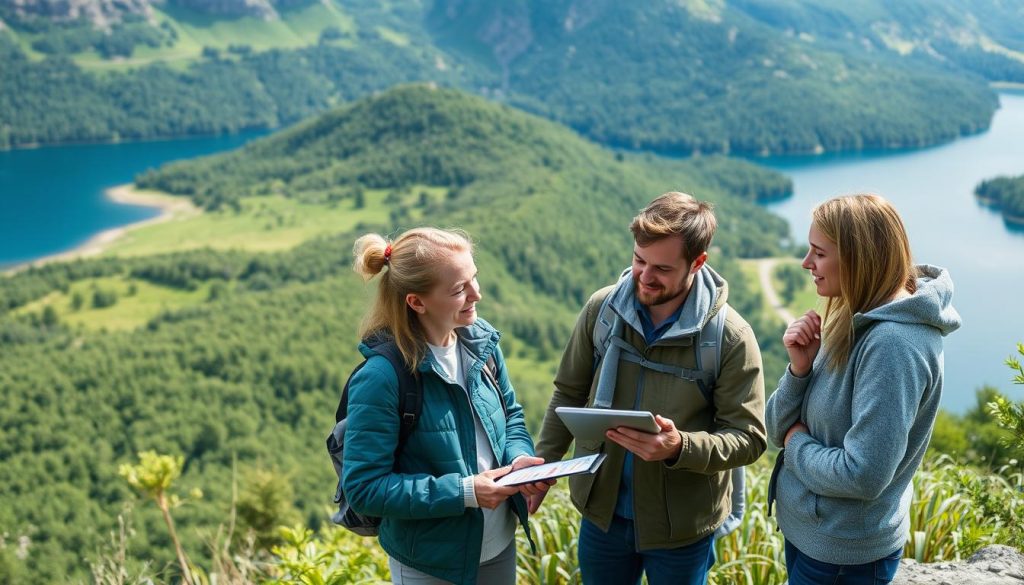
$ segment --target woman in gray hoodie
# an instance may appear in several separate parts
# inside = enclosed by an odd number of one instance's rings
[[[945,269],[924,265],[914,266],[904,224],[891,204],[877,195],[852,195],[828,200],[814,209],[809,235],[810,248],[801,266],[810,271],[819,295],[827,299],[824,319],[812,309],[791,324],[782,338],[791,362],[765,409],[769,438],[785,450],[779,454],[768,497],[777,500],[777,519],[786,541],[785,553],[790,585],[817,584],[883,584],[893,580],[908,535],[912,477],[924,456],[940,400],[943,377],[943,337],[960,326],[960,317],[952,305],[953,284]]]

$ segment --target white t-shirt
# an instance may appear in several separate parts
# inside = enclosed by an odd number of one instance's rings
[[[485,562],[494,558],[504,551],[514,538],[515,532],[515,518],[507,500],[493,510],[483,509],[484,527],[480,563]],[[461,342],[457,340],[448,346],[436,346],[427,344],[449,382],[459,385],[465,392],[467,387],[465,377],[467,362],[473,360],[472,356],[463,350]],[[481,422],[479,414],[473,409],[478,473],[497,468],[499,464]],[[463,479],[464,493],[467,507],[479,507],[473,488],[472,476]]]

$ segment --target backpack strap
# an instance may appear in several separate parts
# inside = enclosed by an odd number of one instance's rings
[[[592,337],[594,348],[594,372],[596,372],[609,346],[609,341],[614,334],[613,329],[618,318],[618,314],[611,308],[611,299],[623,279],[630,277],[631,269],[626,269],[621,274],[615,286],[611,288],[602,300],[593,329]]]
[[[508,408],[502,396],[500,386],[497,379],[497,364],[492,354],[485,363],[482,369],[482,376],[486,385],[489,381],[490,386],[494,389],[497,395],[499,404],[501,405],[506,421],[508,417]]]
[[[725,324],[728,308],[728,304],[723,304],[719,311],[707,321],[700,331],[695,342],[697,346],[697,350],[695,354],[697,369],[706,375],[696,380],[701,392],[708,404],[714,406],[714,387],[720,374],[721,366],[721,355]]]
[[[392,339],[380,336],[372,336],[362,341],[369,347],[388,360],[396,374],[398,382],[398,408],[400,423],[399,449],[411,433],[422,411],[423,396],[421,380],[419,375],[409,370],[397,345]],[[347,416],[349,389],[349,383],[358,371],[364,367],[369,360],[364,360],[353,371],[345,385],[336,412],[336,423],[344,420]]]
[[[422,411],[423,393],[420,375],[412,373],[405,364],[405,360],[396,344],[393,340],[388,340],[376,345],[371,345],[372,349],[387,359],[391,364],[396,373],[398,380],[398,406],[400,421],[399,448],[411,433]]]

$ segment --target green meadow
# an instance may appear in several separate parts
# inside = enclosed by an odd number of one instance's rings
[[[375,225],[387,222],[389,205],[407,206],[412,221],[430,221],[423,216],[425,206],[431,202],[443,200],[448,189],[416,185],[402,190],[367,189],[363,191],[361,204],[352,196],[317,203],[276,195],[239,198],[237,208],[226,207],[213,211],[177,213],[171,220],[128,231],[105,250],[104,255],[123,256],[138,256],[203,248],[268,252],[290,249],[313,238],[352,231],[359,224]],[[165,196],[158,196],[158,201],[166,201]]]
[[[204,302],[210,297],[211,284],[204,283],[191,290],[183,290],[153,284],[141,279],[119,276],[112,277],[85,279],[71,284],[67,291],[55,291],[36,301],[18,309],[14,315],[43,314],[49,308],[60,322],[74,328],[80,327],[93,331],[126,331],[140,327],[159,314]],[[95,298],[105,298],[109,299],[110,306],[95,306]]]

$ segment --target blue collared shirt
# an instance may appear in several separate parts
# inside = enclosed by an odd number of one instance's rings
[[[634,296],[633,303],[634,309],[636,310],[642,326],[646,344],[649,346],[655,342],[678,321],[685,303],[681,303],[679,307],[661,323],[656,326],[653,322],[648,307],[640,303],[638,299]]]

